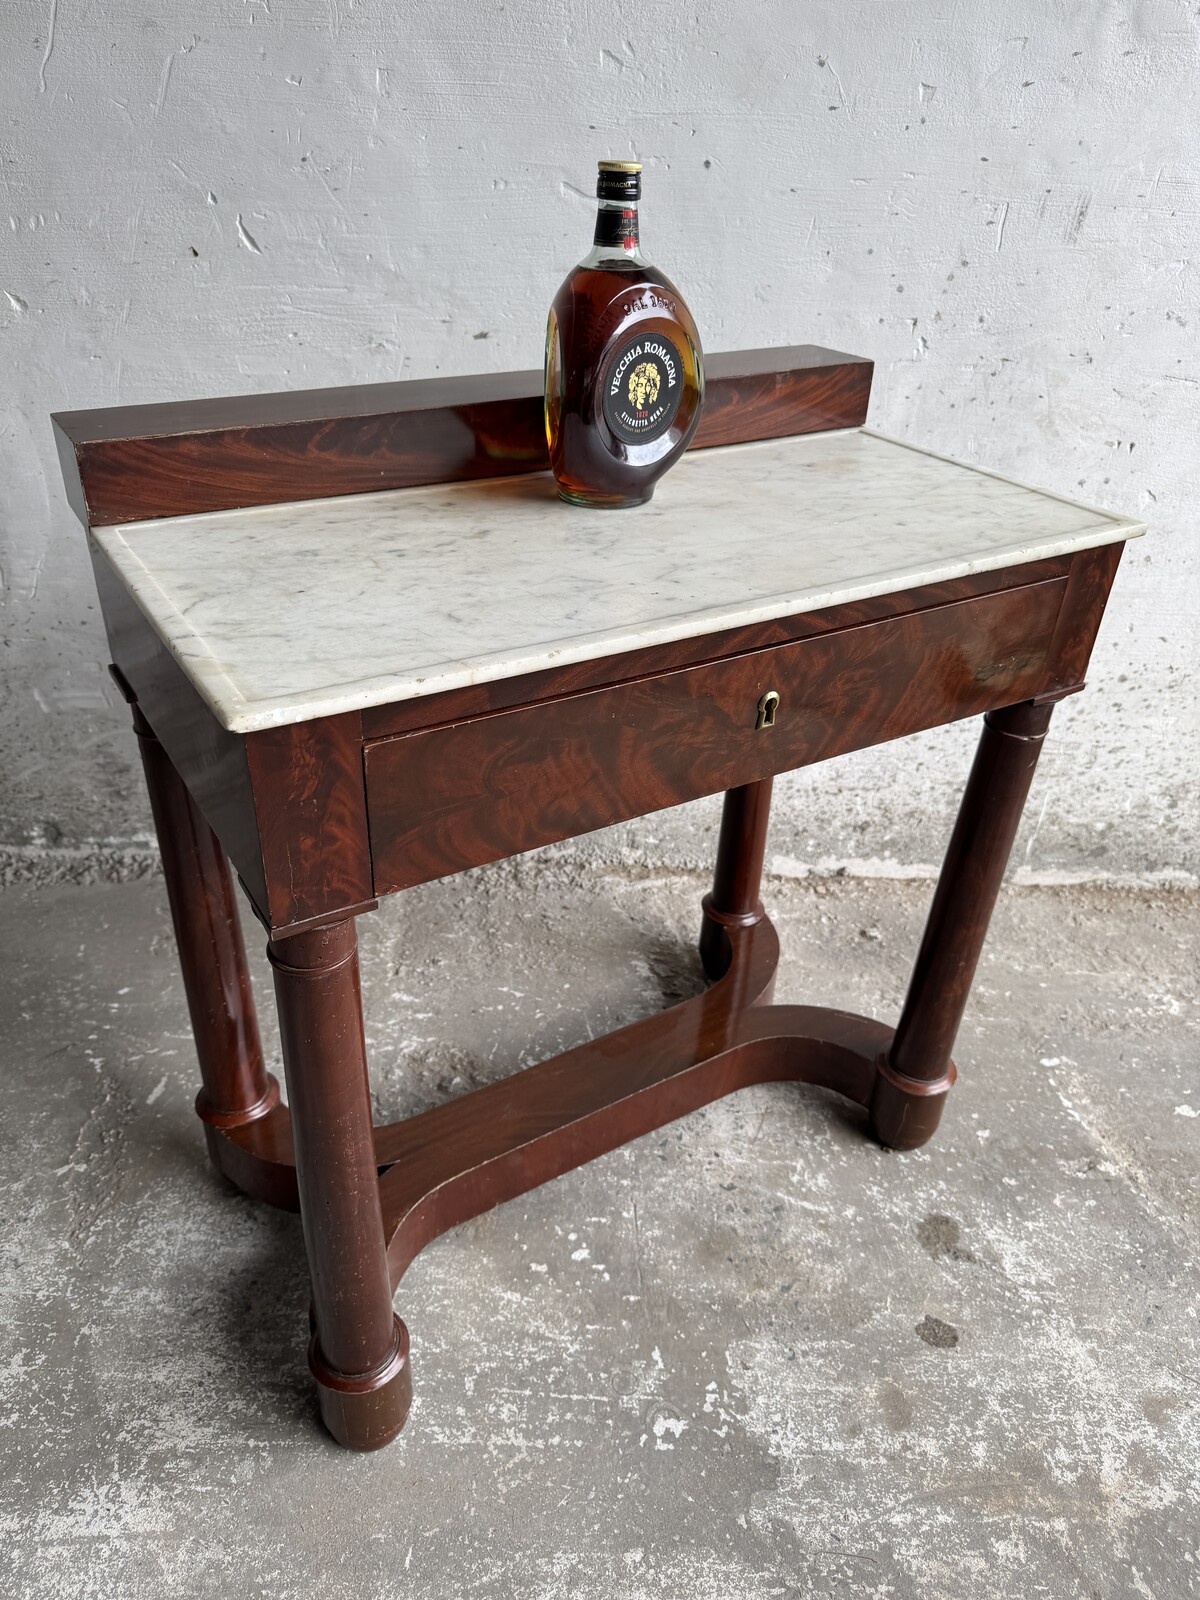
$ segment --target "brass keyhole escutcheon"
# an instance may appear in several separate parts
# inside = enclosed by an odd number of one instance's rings
[[[780,694],[773,690],[768,690],[762,694],[757,703],[757,719],[755,725],[756,730],[774,727],[780,700]]]

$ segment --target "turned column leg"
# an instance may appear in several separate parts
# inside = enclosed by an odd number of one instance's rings
[[[279,1100],[278,1083],[265,1070],[232,881],[223,850],[146,719],[135,704],[133,712],[158,840],[203,1085],[195,1107],[205,1123],[213,1161],[220,1167],[217,1130],[235,1127],[266,1115]]]
[[[765,916],[760,894],[773,780],[768,779],[726,791],[718,845],[713,889],[702,901],[702,921],[699,949],[707,975],[715,981],[728,969],[730,958],[729,931],[751,927]]]
[[[397,1435],[406,1419],[411,1399],[407,1329],[393,1313],[373,1137],[354,921],[347,921],[272,941],[267,950],[274,972],[304,1235],[312,1280],[314,1326],[308,1354],[325,1424],[339,1442],[354,1449],[378,1449]]]
[[[882,1143],[900,1149],[913,1149],[926,1141],[938,1126],[945,1097],[955,1078],[951,1053],[1052,711],[1052,705],[1026,702],[987,713],[977,752],[941,872],[900,1019],[892,1043],[880,1061],[870,1110],[872,1129]]]

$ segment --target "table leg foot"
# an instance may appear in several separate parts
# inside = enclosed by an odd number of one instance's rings
[[[882,1145],[901,1151],[916,1149],[928,1141],[939,1125],[946,1097],[955,1080],[956,1072],[953,1063],[943,1077],[930,1081],[908,1078],[892,1069],[885,1052],[877,1061],[875,1078],[868,1110],[871,1133]]]
[[[407,1332],[393,1313],[371,1113],[354,921],[348,920],[270,941],[268,953],[274,974],[288,1093],[298,1194],[312,1286],[310,1366],[317,1381],[322,1416],[335,1439],[354,1449],[374,1449],[388,1442],[402,1427],[411,1398]]]
[[[367,1452],[387,1445],[400,1433],[407,1419],[412,1399],[408,1330],[398,1316],[394,1318],[394,1343],[385,1361],[374,1370],[353,1376],[331,1369],[322,1356],[316,1331],[309,1342],[308,1364],[316,1382],[321,1418],[332,1437],[344,1447]]]

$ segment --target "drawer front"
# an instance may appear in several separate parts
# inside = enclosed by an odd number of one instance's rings
[[[1029,697],[1045,686],[1047,656],[1067,581],[1057,579],[821,635],[705,664],[376,741],[365,745],[366,786],[376,895],[396,890],[712,793]],[[773,690],[779,697],[773,726],[757,728],[759,700]]]

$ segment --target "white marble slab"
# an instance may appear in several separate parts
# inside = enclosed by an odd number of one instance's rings
[[[690,453],[661,481],[650,505],[627,511],[587,511],[560,503],[548,475],[387,492],[143,522],[96,530],[94,538],[222,724],[238,733],[393,701],[840,603],[1134,537],[1145,527],[857,429]]]

